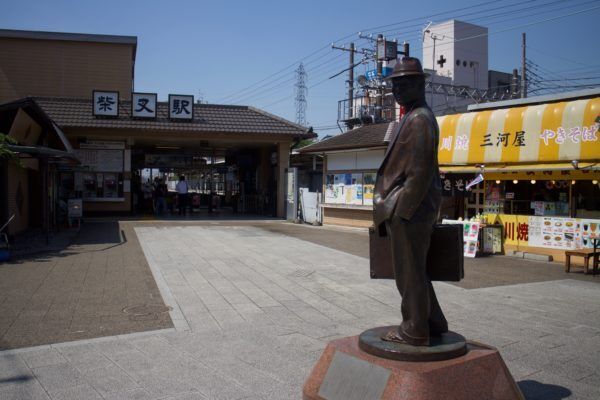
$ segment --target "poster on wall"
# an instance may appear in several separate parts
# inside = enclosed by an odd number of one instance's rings
[[[325,193],[325,202],[330,204],[363,205],[364,198],[364,194],[362,182],[362,173],[341,173],[339,174],[329,174],[326,176]],[[372,189],[371,191],[371,200],[372,198]]]
[[[91,171],[116,172],[123,172],[124,168],[124,142],[99,142],[80,143],[80,148],[75,151],[81,162],[82,166],[86,167]]]
[[[474,258],[476,255],[478,247],[478,239],[480,226],[479,222],[462,221],[454,220],[449,220],[445,219],[441,222],[444,224],[463,224],[463,235],[464,255],[465,257]]]
[[[358,184],[354,184],[353,186],[352,184],[352,204],[361,205],[363,204],[363,196],[362,185]]]
[[[534,211],[534,215],[536,216],[540,216],[544,215],[544,202],[540,201],[535,201],[531,203],[531,207]]]
[[[363,191],[364,201],[364,205],[372,205],[373,203],[373,197],[374,185],[370,185],[366,184],[363,187],[364,193]]]

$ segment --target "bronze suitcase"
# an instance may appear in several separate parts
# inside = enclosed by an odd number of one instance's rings
[[[464,278],[463,231],[463,224],[435,224],[432,234],[430,248],[427,257],[427,274],[432,281],[459,281]],[[372,279],[394,279],[394,274],[391,256],[390,241],[388,236],[380,236],[376,231],[374,227],[369,227],[370,253],[370,275]]]

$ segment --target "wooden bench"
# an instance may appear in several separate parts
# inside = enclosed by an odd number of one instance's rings
[[[570,261],[571,256],[576,256],[583,257],[584,261],[584,273],[587,274],[589,269],[589,261],[591,257],[593,260],[593,267],[592,274],[595,275],[598,268],[600,257],[600,251],[594,251],[594,249],[580,249],[578,250],[569,250],[565,251],[565,271],[570,273],[571,262]]]

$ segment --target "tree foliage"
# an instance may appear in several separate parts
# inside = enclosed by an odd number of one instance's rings
[[[293,146],[294,149],[299,149],[307,146],[314,143],[316,141],[313,139],[305,139],[301,140],[294,145]]]
[[[17,154],[13,151],[9,149],[8,145],[15,145],[17,144],[16,140],[6,134],[0,133],[0,159],[8,159],[17,162],[19,161]]]

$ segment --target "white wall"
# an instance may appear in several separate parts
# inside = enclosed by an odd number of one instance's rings
[[[453,85],[462,85],[485,89],[488,85],[488,43],[487,28],[455,20],[451,20],[440,24],[431,25],[428,33],[424,33],[422,62],[425,69],[435,69],[437,76],[450,77]],[[447,61],[442,68],[437,62],[442,54]],[[435,65],[433,58],[434,54],[434,36],[438,38],[435,42]],[[455,64],[460,60],[460,66]],[[466,61],[466,66],[462,65]]]
[[[379,150],[359,151],[338,153],[331,153],[327,155],[327,171],[341,171],[364,170],[377,170],[381,164],[385,151],[383,149]]]

